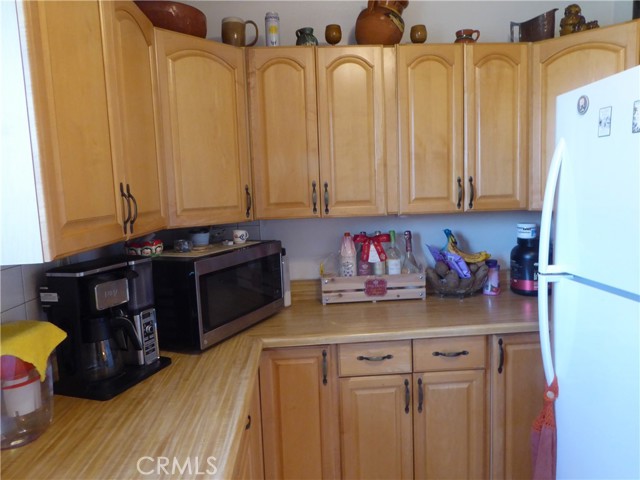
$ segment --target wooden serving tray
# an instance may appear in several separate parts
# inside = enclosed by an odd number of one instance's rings
[[[416,274],[378,275],[347,277],[331,276],[325,275],[321,277],[321,298],[323,305],[332,303],[367,302],[387,301],[389,300],[426,299],[426,285],[424,272]]]

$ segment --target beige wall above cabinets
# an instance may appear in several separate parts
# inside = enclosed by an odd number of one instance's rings
[[[385,70],[383,48],[378,46],[352,47],[292,47],[247,49],[252,158],[256,216],[260,219],[380,215],[386,213],[385,188],[386,135],[385,114]]]
[[[23,36],[14,48],[22,49],[29,122],[23,127],[30,130],[33,156],[19,160],[33,163],[42,245],[42,258],[23,258],[18,244],[13,247],[11,258],[2,258],[3,263],[25,263],[45,261],[109,244],[164,227],[162,173],[157,164],[156,100],[150,23],[131,3],[91,2],[22,2],[17,4],[20,27]],[[3,228],[20,228],[20,225],[6,225],[3,220]]]
[[[230,223],[252,219],[252,210],[246,112],[246,87],[243,49],[205,40],[197,37],[156,29],[159,80],[162,101],[169,209],[169,226],[174,227]]]
[[[633,21],[609,27],[591,30],[558,38],[535,43],[532,48],[533,70],[532,147],[531,192],[529,204],[530,209],[541,209],[548,169],[555,146],[555,102],[558,95],[637,65],[640,60],[640,21]]]
[[[398,45],[397,53],[400,162],[399,171],[399,197],[400,213],[452,212],[474,210],[513,210],[527,208],[527,162],[529,57],[527,44],[456,44],[452,45]]]

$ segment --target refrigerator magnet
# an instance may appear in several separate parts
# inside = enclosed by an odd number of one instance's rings
[[[612,107],[605,107],[600,109],[599,113],[598,136],[601,137],[609,136],[611,132],[611,125]]]
[[[640,131],[640,100],[636,100],[633,105],[632,129],[632,133],[639,133]]]
[[[589,100],[587,96],[583,95],[579,97],[577,104],[577,110],[580,115],[584,115],[587,111],[589,107]]]

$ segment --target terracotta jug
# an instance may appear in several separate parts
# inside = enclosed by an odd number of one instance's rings
[[[399,43],[402,38],[404,31],[404,22],[401,16],[403,11],[409,4],[409,0],[393,1],[383,1],[369,0],[367,8],[363,10],[359,15],[356,22],[355,32],[356,42],[359,44],[372,44],[393,45]]]

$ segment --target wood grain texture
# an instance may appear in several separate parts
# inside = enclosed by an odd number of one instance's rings
[[[428,297],[425,302],[412,300],[380,303],[321,305],[319,298],[319,280],[306,282],[293,282],[293,305],[247,331],[200,354],[162,352],[173,359],[172,365],[108,402],[100,402],[55,396],[53,423],[39,439],[24,447],[1,452],[1,475],[3,479],[62,479],[169,478],[173,476],[160,471],[146,476],[138,472],[137,461],[143,457],[176,459],[182,464],[199,459],[201,471],[207,468],[206,457],[216,457],[214,478],[231,478],[238,455],[262,349],[266,347],[296,346],[454,336],[537,332],[537,299],[516,295],[506,291],[497,297],[479,295],[462,300]],[[176,473],[173,478],[204,478],[192,468],[192,472]],[[157,468],[157,463],[147,459],[139,466],[146,471]]]

